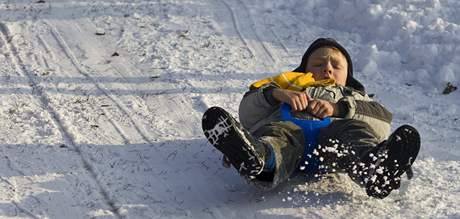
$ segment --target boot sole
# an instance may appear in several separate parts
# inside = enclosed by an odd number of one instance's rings
[[[263,161],[258,157],[254,147],[256,142],[241,126],[230,114],[223,109],[218,107],[210,107],[204,114],[202,120],[202,127],[204,134],[208,140],[214,147],[225,155],[232,165],[241,175],[253,177],[261,173],[263,169]]]
[[[392,190],[400,188],[400,176],[410,169],[416,158],[420,149],[420,136],[417,130],[411,126],[407,125],[404,125],[395,130],[388,140],[390,147],[387,154],[388,156],[379,166],[390,167],[386,174],[379,174],[381,173],[374,174],[375,181],[368,183],[366,191],[368,195],[382,199],[388,196]]]

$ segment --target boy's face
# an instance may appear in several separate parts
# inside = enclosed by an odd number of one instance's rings
[[[309,58],[306,68],[306,72],[312,72],[315,79],[316,80],[328,79],[331,78],[335,80],[337,85],[341,85],[345,86],[347,78],[348,65],[347,61],[345,57],[338,49],[329,47],[323,47],[314,51]]]

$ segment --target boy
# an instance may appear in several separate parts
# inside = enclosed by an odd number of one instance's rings
[[[202,123],[204,133],[212,145],[224,154],[224,161],[233,165],[240,174],[261,187],[272,188],[286,180],[295,172],[310,167],[308,174],[316,175],[337,172],[347,173],[353,180],[366,189],[367,195],[378,198],[385,198],[392,190],[400,188],[400,176],[406,172],[411,175],[411,167],[420,149],[420,137],[416,129],[408,125],[401,126],[387,138],[390,133],[392,114],[380,104],[372,100],[365,92],[364,86],[354,78],[351,58],[345,48],[332,38],[319,38],[311,44],[303,56],[301,63],[293,72],[288,72],[253,83],[241,101],[239,109],[240,124],[226,111],[217,107],[212,107],[205,112]],[[315,120],[331,118],[331,123],[320,129],[319,135],[312,135],[300,125],[287,120],[281,115],[286,104],[291,108],[293,117],[305,120]],[[314,140],[315,144],[305,144]]]

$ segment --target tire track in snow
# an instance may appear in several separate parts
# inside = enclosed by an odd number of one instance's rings
[[[76,145],[67,127],[62,124],[64,124],[62,119],[55,109],[51,106],[49,97],[45,93],[43,88],[34,80],[34,76],[25,68],[25,65],[20,57],[17,49],[13,43],[4,40],[12,36],[11,35],[5,23],[0,23],[0,32],[2,36],[2,40],[5,41],[7,49],[8,49],[11,55],[10,58],[17,70],[28,78],[29,84],[32,88],[32,94],[38,97],[40,101],[41,105],[50,115],[52,119],[62,135],[64,141],[66,145],[72,148],[78,154],[81,159],[84,168],[88,171],[98,187],[100,193],[109,207],[112,213],[119,218],[121,218],[118,208],[114,205],[114,201],[110,199],[108,194],[103,187],[94,170],[87,159],[84,157],[80,147]]]
[[[145,132],[141,130],[140,125],[138,125],[136,121],[128,112],[129,112],[121,101],[115,96],[111,95],[109,91],[102,86],[97,80],[90,76],[90,74],[84,69],[83,69],[82,65],[77,58],[64,39],[55,27],[48,22],[43,22],[50,28],[52,36],[54,37],[63,51],[80,74],[84,76],[93,83],[95,87],[103,93],[108,99],[112,101],[121,112],[126,115],[131,122],[134,128],[138,133],[144,141],[152,145],[154,144],[147,136]],[[121,131],[120,127],[117,128]]]

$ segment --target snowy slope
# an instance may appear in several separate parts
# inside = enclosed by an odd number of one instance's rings
[[[120,218],[333,218],[460,218],[460,90],[443,95],[447,82],[460,86],[460,2],[456,0],[322,0],[302,1],[250,0],[105,0],[93,1],[47,0],[43,2],[32,0],[0,1],[0,165],[0,217],[39,218]],[[410,124],[418,128],[422,137],[422,148],[414,167],[415,177],[407,188],[393,193],[384,200],[371,199],[345,176],[340,175],[318,182],[307,182],[298,177],[269,193],[260,192],[246,183],[235,171],[221,167],[220,154],[208,144],[201,132],[201,114],[210,106],[222,106],[236,116],[239,102],[249,83],[260,78],[295,68],[308,45],[318,37],[334,37],[350,51],[355,65],[355,75],[376,98],[394,113],[394,128],[403,124]]]

